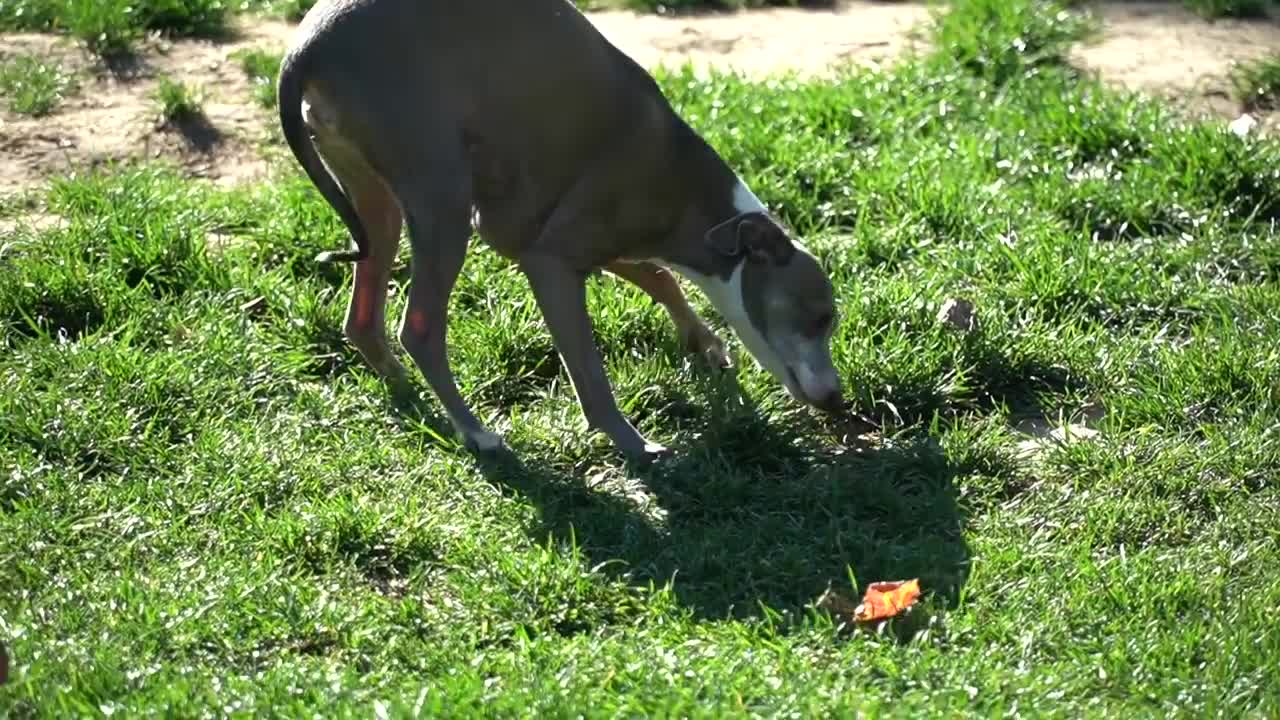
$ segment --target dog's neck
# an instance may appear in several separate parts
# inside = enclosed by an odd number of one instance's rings
[[[743,277],[745,266],[744,255],[730,256],[716,251],[708,237],[712,229],[751,213],[767,213],[765,206],[743,181],[701,137],[678,119],[663,153],[654,153],[663,166],[658,176],[667,179],[669,184],[655,188],[651,199],[664,209],[666,227],[659,240],[633,259],[650,261],[672,270],[697,286],[754,352],[766,346],[744,296]]]
[[[673,209],[672,224],[656,251],[655,261],[667,266],[696,281],[698,277],[727,283],[741,266],[741,258],[727,257],[715,252],[708,240],[709,233],[715,228],[751,213],[768,213],[766,207],[745,183],[699,135],[681,122],[676,130],[668,157],[668,177],[679,178],[674,189],[679,202]]]

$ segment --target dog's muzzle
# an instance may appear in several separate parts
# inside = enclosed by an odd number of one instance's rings
[[[838,375],[833,370],[827,373],[817,374],[803,364],[796,368],[787,368],[788,379],[787,386],[794,398],[821,411],[835,413],[843,410],[844,400]]]

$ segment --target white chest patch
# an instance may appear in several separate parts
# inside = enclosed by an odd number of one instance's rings
[[[786,364],[776,353],[752,322],[743,299],[742,275],[744,267],[741,263],[726,281],[702,275],[689,269],[674,265],[670,267],[698,286],[732,328],[756,362],[781,382],[786,382]]]
[[[730,325],[734,326],[736,331],[741,324],[750,324],[742,297],[741,284],[742,266],[740,265],[733,273],[727,282],[722,281],[717,278],[705,276],[690,269],[673,264],[671,268],[690,280],[702,291]]]

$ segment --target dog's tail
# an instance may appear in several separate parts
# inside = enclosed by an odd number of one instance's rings
[[[305,79],[306,59],[305,49],[288,54],[283,61],[278,79],[277,99],[279,116],[285,140],[309,178],[332,208],[336,211],[351,234],[356,250],[323,252],[316,256],[315,261],[325,263],[363,261],[370,255],[364,226],[350,199],[324,164],[309,136],[302,113],[303,88]]]

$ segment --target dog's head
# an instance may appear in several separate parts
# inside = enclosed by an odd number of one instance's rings
[[[705,234],[704,241],[719,260],[718,266],[732,269],[727,275],[697,282],[758,363],[783,384],[793,398],[826,412],[837,412],[843,408],[842,383],[831,359],[830,342],[838,320],[832,283],[814,256],[792,238],[765,210],[751,210],[719,224]]]

